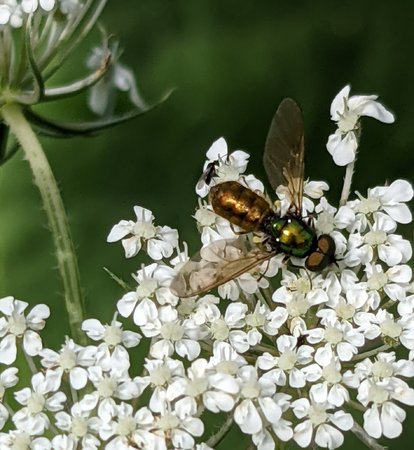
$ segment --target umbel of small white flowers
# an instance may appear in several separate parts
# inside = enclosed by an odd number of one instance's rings
[[[102,33],[102,42],[92,50],[86,64],[90,73],[80,78],[58,86],[50,86],[49,80],[57,71],[61,70],[95,26],[105,5],[108,0],[7,0],[0,2],[0,45],[2,50],[0,60],[0,108],[9,104],[17,104],[24,108],[26,118],[42,133],[54,137],[68,137],[89,134],[130,119],[150,109],[138,92],[134,75],[131,70],[119,62],[120,51],[118,42]],[[40,103],[59,100],[75,96],[88,90],[90,109],[105,119],[70,123],[48,119],[33,111],[30,106]],[[125,92],[133,108],[128,111],[115,115],[114,106],[115,93]],[[3,159],[8,160],[17,149],[13,145]]]
[[[92,343],[82,347],[68,337],[58,352],[44,347],[39,332],[44,326],[50,310],[44,305],[35,306],[26,316],[27,303],[8,297],[0,300],[0,362],[5,365],[0,376],[0,424],[6,431],[0,432],[0,449],[19,448],[72,450],[76,448],[120,450],[141,449],[149,450],[226,448],[226,435],[235,423],[259,450],[280,449],[280,443],[293,441],[305,449],[313,445],[333,449],[342,446],[345,432],[353,432],[371,449],[384,449],[376,439],[399,437],[406,414],[402,406],[414,404],[414,390],[408,386],[406,379],[414,376],[414,298],[411,268],[407,265],[412,255],[411,244],[396,231],[400,223],[411,223],[412,217],[406,203],[413,198],[413,189],[407,181],[397,179],[388,186],[377,186],[337,207],[330,204],[325,196],[328,186],[325,182],[312,181],[305,184],[303,209],[315,216],[314,228],[318,234],[329,234],[336,242],[336,262],[320,272],[309,272],[285,263],[282,254],[223,284],[215,291],[180,300],[168,287],[188,258],[186,251],[182,252],[177,230],[157,225],[150,210],[135,205],[135,219],[119,221],[108,235],[108,242],[121,241],[128,259],[144,251],[150,260],[133,275],[134,285],[119,299],[114,319],[107,326],[95,319],[86,320],[81,327]],[[195,215],[203,246],[236,236],[226,220],[214,214],[210,204],[203,199],[212,185],[233,179],[258,192],[263,192],[263,184],[252,175],[245,174],[249,155],[242,151],[229,152],[225,141],[222,137],[208,149],[205,169],[216,165],[210,181],[198,183],[199,205]],[[17,389],[18,373],[15,364],[17,351],[23,353],[33,374],[29,387]],[[145,342],[149,351],[143,363],[130,360],[129,349]],[[213,433],[204,427],[203,419],[220,413]],[[132,318],[134,330],[126,331],[118,317]],[[347,92],[338,104],[352,111]],[[373,97],[361,97],[378,109],[379,105]],[[287,198],[280,196],[281,207]]]

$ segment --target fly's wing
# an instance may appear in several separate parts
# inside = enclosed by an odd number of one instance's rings
[[[303,190],[304,172],[304,131],[303,118],[301,110],[294,100],[286,97],[280,104],[272,121],[265,145],[263,160],[264,166],[271,186],[275,190],[281,185],[286,187],[290,196],[291,204],[296,214],[301,215]]]
[[[226,282],[235,278],[249,270],[254,268],[262,262],[274,256],[276,252],[272,251],[266,251],[258,246],[253,246],[246,240],[246,236],[240,236],[236,239],[218,240],[204,247],[189,260],[180,270],[171,283],[170,288],[175,295],[182,298],[194,296],[210,290]]]

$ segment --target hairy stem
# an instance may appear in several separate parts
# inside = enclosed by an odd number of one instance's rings
[[[340,206],[341,206],[345,205],[349,197],[350,192],[352,183],[352,179],[354,171],[355,164],[355,160],[346,166],[346,170],[343,187],[340,200]]]
[[[7,104],[1,110],[2,116],[23,149],[32,171],[35,183],[39,190],[48,220],[54,243],[59,270],[63,281],[65,305],[67,310],[72,337],[81,344],[85,343],[85,338],[81,331],[81,323],[83,319],[83,298],[80,284],[78,264],[66,214],[57,183],[39,140],[26,119],[20,106],[15,104]]]
[[[364,359],[369,357],[374,356],[381,352],[386,351],[391,347],[385,344],[381,346],[365,352],[354,356],[351,361],[356,361]]]
[[[233,423],[233,418],[232,414],[229,414],[227,418],[221,426],[219,430],[208,439],[206,443],[209,447],[215,448],[222,440],[230,430],[231,427]]]
[[[359,439],[369,448],[373,450],[386,450],[386,447],[381,446],[377,441],[367,434],[363,428],[358,424],[355,421],[354,424],[351,430],[352,433]]]

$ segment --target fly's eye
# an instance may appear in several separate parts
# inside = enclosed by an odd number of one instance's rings
[[[328,266],[330,262],[330,258],[326,256],[326,255],[318,251],[315,251],[310,254],[306,260],[305,265],[308,270],[315,272],[323,270],[324,268]]]

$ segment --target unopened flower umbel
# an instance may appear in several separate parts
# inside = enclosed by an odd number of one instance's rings
[[[133,273],[133,286],[118,298],[117,311],[107,325],[91,317],[82,326],[91,343],[85,347],[68,338],[59,351],[45,348],[37,335],[49,313],[46,308],[35,308],[25,317],[25,303],[9,297],[0,300],[1,346],[7,348],[6,367],[0,376],[1,392],[14,392],[17,402],[12,407],[5,394],[0,405],[0,425],[11,424],[9,430],[0,433],[0,448],[15,448],[22,443],[34,449],[142,449],[151,450],[184,449],[210,450],[218,447],[234,424],[260,450],[280,448],[280,442],[294,442],[302,448],[318,447],[338,449],[352,432],[371,449],[383,449],[377,439],[398,437],[402,432],[406,407],[414,406],[414,391],[407,382],[414,376],[414,299],[411,267],[412,246],[400,233],[399,226],[413,221],[407,203],[413,199],[413,189],[407,181],[399,180],[350,196],[350,183],[341,196],[341,205],[331,204],[326,195],[329,188],[324,181],[303,181],[303,167],[290,166],[286,150],[278,150],[282,167],[267,168],[272,187],[282,177],[291,181],[266,195],[261,181],[247,173],[248,154],[241,151],[231,152],[222,137],[208,150],[204,173],[196,187],[200,205],[194,216],[200,232],[200,251],[190,258],[176,230],[158,225],[150,210],[135,205],[135,217],[115,224],[108,236],[109,243],[121,240],[127,258],[146,253],[148,261]],[[239,235],[249,223],[246,218],[235,224],[216,214],[215,195],[224,183],[261,204],[268,216],[258,218],[258,227]],[[346,89],[332,114],[335,121],[347,120],[349,130],[342,127],[336,139],[353,140],[342,133],[352,133],[359,116],[370,115],[391,122],[391,117],[372,96],[350,97]],[[303,151],[301,114],[290,99],[275,116],[273,129],[279,130],[287,107],[297,121],[285,137],[275,134],[284,144],[290,137],[300,163]],[[16,350],[24,352],[34,373],[29,387],[16,389],[19,373],[13,368]],[[300,253],[299,243],[284,243],[279,228],[296,236],[306,236],[308,247]],[[149,354],[141,361],[129,357],[131,349],[145,344]],[[349,162],[350,149],[336,146],[334,159]],[[203,423],[206,415],[221,414],[212,431]],[[26,334],[32,333],[35,345],[27,345]],[[266,146],[280,142],[271,133]],[[274,206],[261,203],[278,196]],[[273,224],[274,234],[266,233],[268,224]],[[292,213],[292,196],[295,200],[296,216]],[[131,318],[128,328],[120,319]],[[288,228],[293,222],[303,228]],[[177,281],[184,275],[184,286]]]

